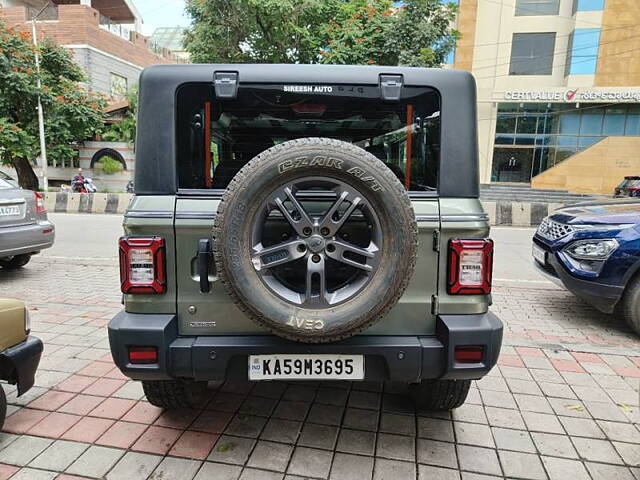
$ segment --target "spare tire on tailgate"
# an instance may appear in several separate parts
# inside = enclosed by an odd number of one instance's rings
[[[349,337],[367,328],[380,319],[395,305],[407,286],[414,271],[417,243],[417,226],[409,197],[394,173],[373,155],[350,143],[326,138],[305,138],[282,143],[263,152],[246,164],[231,181],[219,205],[213,232],[214,255],[218,276],[232,298],[251,319],[279,336],[303,342],[329,342]]]

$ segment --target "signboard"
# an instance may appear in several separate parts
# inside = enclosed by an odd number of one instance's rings
[[[636,102],[640,103],[640,90],[592,90],[568,89],[564,91],[508,91],[504,92],[504,99],[514,101],[537,102],[572,102],[570,103],[585,102],[632,103]]]

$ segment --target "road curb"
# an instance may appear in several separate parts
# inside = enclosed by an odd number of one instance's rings
[[[134,194],[97,193],[91,194],[84,194],[64,192],[50,192],[45,194],[45,206],[49,212],[62,213],[107,214],[124,214]],[[500,226],[509,226],[530,227],[539,225],[542,219],[555,210],[565,205],[561,203],[542,203],[499,201],[481,201],[484,209],[489,216],[491,225]]]

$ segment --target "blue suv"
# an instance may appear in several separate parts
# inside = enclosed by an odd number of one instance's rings
[[[624,317],[629,325],[636,333],[640,333],[640,240],[640,200],[613,201],[583,203],[562,208],[544,219],[534,235],[532,252],[535,265],[544,276],[561,285],[586,302],[604,313],[617,313]]]

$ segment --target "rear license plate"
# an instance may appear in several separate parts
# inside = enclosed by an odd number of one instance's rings
[[[364,360],[363,355],[320,354],[316,355],[299,354],[283,355],[278,354],[274,355],[249,355],[249,380],[256,380],[364,380]]]
[[[17,206],[0,206],[0,216],[15,216],[20,215],[20,208]]]
[[[532,251],[532,255],[536,261],[537,261],[543,265],[547,264],[546,263],[546,253],[543,249],[538,246],[534,244],[533,243]]]

